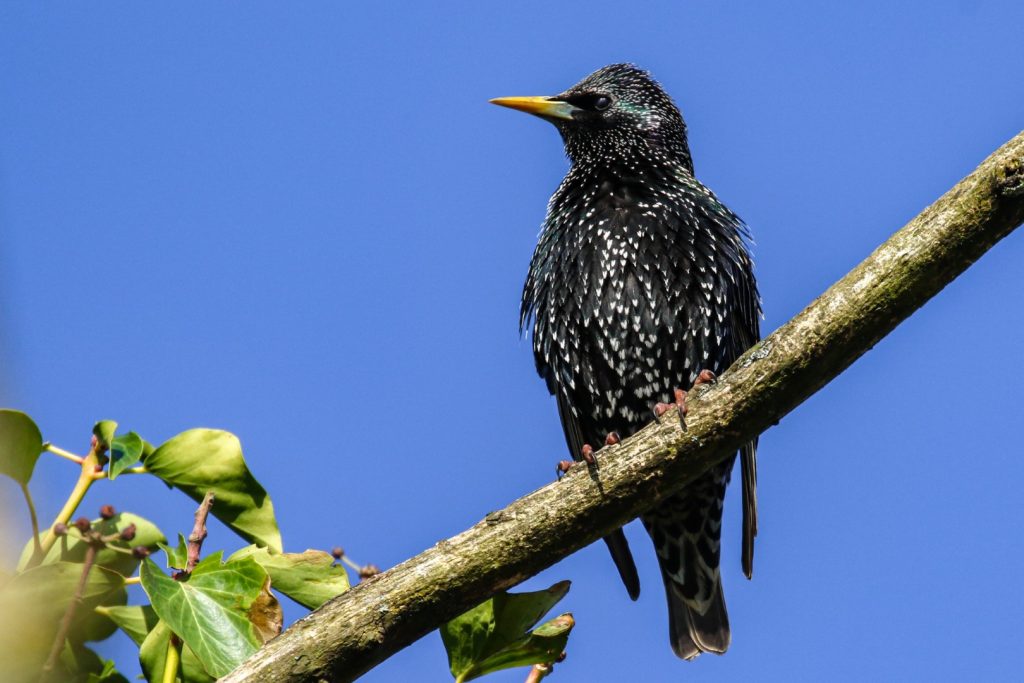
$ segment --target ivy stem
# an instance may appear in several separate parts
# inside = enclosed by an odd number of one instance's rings
[[[125,578],[124,583],[126,585],[136,585],[141,583],[141,576],[134,576]]]
[[[535,664],[531,669],[524,683],[537,683],[551,673],[553,667],[549,664]]]
[[[168,642],[162,681],[164,683],[175,683],[177,676],[180,662],[181,650],[181,641],[173,632]]]
[[[106,549],[111,551],[116,552],[127,555],[134,555],[133,549],[120,547],[112,544],[108,545]]]
[[[30,492],[26,483],[19,483],[29,511],[32,529],[32,537],[34,545],[34,552],[33,556],[42,556],[43,554],[39,538],[40,534],[36,509]]]
[[[67,608],[61,621],[59,629],[43,669],[43,680],[47,679],[52,672],[62,651],[77,608],[82,601],[89,574],[93,566],[99,545],[95,542],[90,542],[87,548],[80,577],[73,597]]]
[[[85,458],[72,453],[48,442],[43,444],[44,449],[58,456],[79,464],[81,464]]]
[[[358,574],[362,570],[362,566],[355,562],[350,559],[346,554],[341,557],[341,561],[346,565],[352,569]]]
[[[41,542],[26,567],[31,568],[37,566],[43,559],[56,542],[57,538],[53,531],[53,527],[59,523],[67,524],[77,509],[92,484],[96,480],[94,476],[99,465],[98,449],[103,447],[96,442],[86,457],[81,460],[81,472],[75,486],[65,504],[45,533]]]
[[[119,474],[144,474],[149,473],[149,470],[143,466],[139,466],[130,468],[124,470]],[[106,471],[102,471],[93,473],[93,479],[95,480],[106,479],[108,475]]]
[[[190,575],[198,563],[203,542],[207,536],[206,522],[215,498],[214,491],[208,491],[195,514],[193,529],[188,539],[187,560],[185,571],[186,575]]]

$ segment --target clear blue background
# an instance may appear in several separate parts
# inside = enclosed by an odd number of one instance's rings
[[[195,425],[225,428],[241,436],[251,467],[272,493],[287,548],[344,546],[356,560],[390,567],[551,479],[564,448],[556,412],[515,329],[520,289],[547,199],[567,168],[555,130],[542,121],[486,104],[491,96],[556,93],[603,64],[629,60],[650,69],[676,98],[689,124],[697,174],[751,225],[769,332],[788,319],[1024,125],[1024,4],[1018,2],[700,3],[410,3],[390,9],[363,3],[3,3],[0,10],[0,298],[2,302],[2,403],[30,412],[53,442],[83,452],[94,420],[109,417],[157,442]],[[724,575],[735,643],[727,656],[680,663],[668,648],[664,599],[649,543],[636,523],[628,528],[645,588],[638,604],[630,604],[601,543],[576,554],[524,585],[533,589],[567,577],[574,585],[563,605],[578,621],[558,680],[1012,679],[1018,676],[1024,623],[1020,343],[1024,234],[1010,237],[838,379],[764,436],[760,472],[762,524],[753,583],[739,572],[738,494],[727,503]],[[149,515],[168,533],[187,530],[195,505],[153,480],[97,485],[82,510],[108,502]],[[446,658],[433,633],[368,674],[367,681],[446,680]],[[40,462],[35,483],[43,518],[50,519],[72,485],[74,468],[50,456]],[[16,489],[4,481],[8,535],[27,532]],[[137,666],[127,638],[100,646],[130,672]],[[208,548],[240,544],[218,525]],[[492,679],[521,682],[524,670]]]

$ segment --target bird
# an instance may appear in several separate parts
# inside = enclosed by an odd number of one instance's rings
[[[532,346],[537,371],[555,399],[566,442],[574,460],[591,459],[591,444],[611,444],[642,429],[673,395],[683,417],[686,388],[720,374],[760,337],[761,304],[750,254],[751,236],[744,222],[695,177],[685,121],[671,97],[649,73],[631,64],[613,64],[595,71],[564,92],[553,96],[495,98],[492,103],[532,114],[555,124],[571,166],[549,203],[521,296],[520,333],[532,328]],[[668,603],[670,644],[678,657],[690,660],[705,652],[724,654],[732,640],[719,567],[722,513],[725,493],[736,454],[640,516],[655,548]],[[754,538],[757,532],[756,439],[740,448],[743,508],[742,569],[748,580],[752,576]],[[622,528],[604,538],[631,599],[639,597],[639,576]]]

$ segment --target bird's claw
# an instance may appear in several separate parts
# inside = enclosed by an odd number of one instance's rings
[[[584,444],[581,449],[580,455],[580,459],[592,466],[596,464],[596,460],[593,448],[588,444]],[[557,462],[556,469],[556,477],[559,481],[576,463],[575,461],[564,460]],[[606,445],[610,445],[613,443],[618,443],[618,436],[614,432],[610,434],[606,440]],[[614,437],[614,441],[608,441]]]
[[[660,422],[663,415],[669,410],[675,408],[679,416],[682,429],[686,430],[685,418],[687,414],[688,410],[686,402],[687,392],[681,389],[674,390],[674,403],[660,403],[655,404],[653,411],[657,420]],[[703,369],[697,376],[691,388],[691,391],[699,386],[713,383],[716,379],[716,375],[708,369]]]
[[[674,392],[674,397],[675,399],[674,404],[677,408],[681,422],[685,419],[688,409],[686,404],[687,392],[681,389],[676,389]]]
[[[573,461],[566,460],[562,460],[557,463],[556,468],[556,479],[559,480],[571,469],[574,464]]]
[[[701,385],[714,383],[716,379],[715,373],[707,369],[702,369],[695,380],[691,390]]]

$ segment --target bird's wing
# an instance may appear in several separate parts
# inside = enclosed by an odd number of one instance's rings
[[[760,340],[760,328],[761,306],[749,259],[744,259],[742,271],[737,278],[737,292],[738,304],[733,322],[734,336],[733,361]],[[755,438],[742,446],[740,452],[743,508],[742,569],[748,580],[752,577],[753,569],[754,543],[757,532],[757,476],[756,453],[759,439]]]
[[[743,531],[741,559],[743,572],[748,579],[752,578],[753,568],[754,543],[757,533],[757,498],[756,489],[757,485],[756,460],[757,438],[741,447],[741,464],[743,511]]]

